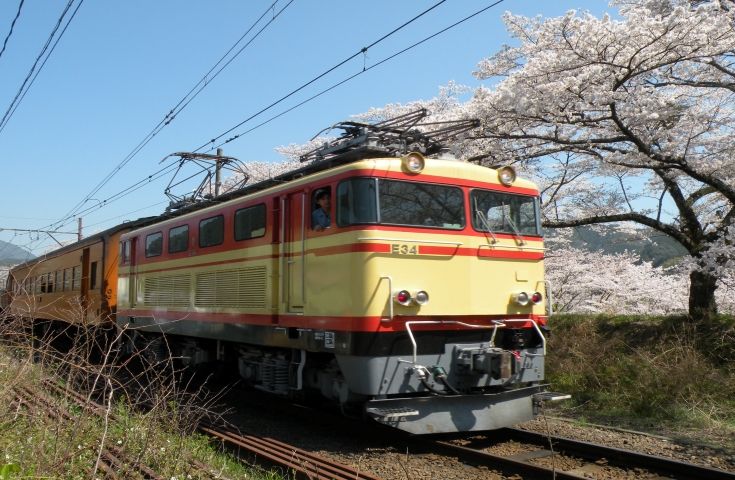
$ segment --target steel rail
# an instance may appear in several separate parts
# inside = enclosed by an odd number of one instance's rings
[[[325,458],[312,453],[272,439],[241,431],[237,431],[227,427],[217,427],[207,420],[201,420],[198,427],[203,433],[218,438],[232,446],[244,449],[275,464],[285,468],[289,471],[294,470],[310,479],[321,480],[352,480],[357,478],[367,480],[381,480],[380,478]]]
[[[98,464],[103,471],[112,477],[116,477],[111,468],[119,469],[125,465],[132,465],[145,479],[160,480],[167,480],[145,465],[133,461],[132,459],[126,458],[127,455],[120,449],[106,442],[102,451],[102,457]],[[50,416],[60,421],[64,420],[75,422],[79,420],[75,417],[53,404],[43,395],[29,387],[18,387],[18,392],[26,404],[42,411],[48,416]],[[59,386],[46,379],[45,384],[54,387],[60,392],[64,391]],[[94,409],[102,409],[102,407],[95,403],[93,408],[89,408],[96,414],[100,413]],[[86,406],[76,401],[77,405],[84,407]],[[77,397],[85,398],[78,394],[74,396]],[[72,392],[65,387],[63,388],[69,392]],[[92,404],[85,407],[92,407]]]
[[[603,457],[612,465],[628,468],[641,468],[660,475],[665,475],[679,480],[698,479],[705,478],[709,480],[735,480],[735,473],[723,470],[685,462],[678,460],[611,447],[581,441],[513,428],[501,429],[501,433],[508,435],[511,439],[548,447],[549,441],[553,442],[555,451],[562,451],[566,454],[571,454],[589,460],[598,460]]]
[[[205,419],[201,419],[197,428],[203,433],[221,440],[235,447],[249,451],[258,457],[289,470],[293,469],[307,478],[318,480],[353,480],[357,478],[367,480],[383,480],[380,478],[319,456],[315,454],[275,440],[227,427],[217,426]],[[84,396],[65,386],[58,385],[51,381],[47,381],[48,385],[63,393],[69,394],[80,403],[96,413],[100,413],[104,411],[102,407],[94,402],[88,402]]]
[[[565,480],[589,480],[589,478],[557,469],[553,469],[502,456],[492,454],[482,451],[441,441],[419,438],[414,438],[433,452],[439,451],[443,455],[456,457],[460,460],[471,465],[485,466],[497,470],[505,474],[521,475],[525,478]]]

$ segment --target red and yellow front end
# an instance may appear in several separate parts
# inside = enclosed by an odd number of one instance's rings
[[[330,183],[334,207],[332,227],[312,240],[306,255],[305,328],[335,351],[348,391],[341,399],[368,398],[367,412],[377,420],[414,433],[496,429],[533,418],[535,396],[543,391],[546,319],[549,311],[543,264],[544,250],[539,223],[538,190],[531,182],[515,178],[512,169],[495,170],[461,162],[417,159],[420,167],[411,172],[406,158],[366,160],[354,164]]]

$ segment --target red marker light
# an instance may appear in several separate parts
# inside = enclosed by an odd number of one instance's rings
[[[531,299],[532,303],[537,305],[541,303],[543,301],[543,297],[541,293],[540,292],[536,292],[532,295]]]
[[[395,294],[395,298],[396,302],[402,305],[408,305],[411,301],[411,295],[408,291],[404,290],[401,290]]]

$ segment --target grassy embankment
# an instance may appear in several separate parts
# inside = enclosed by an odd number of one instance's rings
[[[52,356],[38,339],[28,340],[17,334],[29,330],[6,324],[0,333],[6,340],[0,346],[0,478],[77,478],[82,479],[107,478],[104,471],[95,468],[96,460],[101,454],[101,445],[119,452],[123,465],[113,468],[118,478],[136,478],[140,476],[133,466],[136,462],[152,469],[165,478],[188,479],[204,479],[217,478],[269,480],[283,479],[280,475],[244,465],[205,437],[194,433],[195,421],[206,413],[202,408],[201,395],[188,394],[179,388],[166,373],[166,367],[158,365],[143,372],[146,392],[132,400],[132,396],[141,394],[126,391],[115,379],[112,369],[88,360],[89,345],[77,345],[64,357]],[[94,384],[96,391],[105,393],[96,400],[105,402],[109,412],[106,418],[79,407],[71,400],[44,388],[44,379],[61,379],[66,385]],[[37,394],[26,404],[17,404],[18,394],[29,389]],[[70,413],[72,418],[51,417],[45,412],[53,410]],[[136,409],[136,402],[153,402],[153,408]],[[32,404],[42,398],[52,403],[39,409]],[[207,465],[209,472],[202,471],[201,464]]]
[[[554,390],[572,394],[574,399],[555,409],[554,413],[588,422],[694,438],[706,438],[735,447],[735,318],[719,317],[706,324],[691,324],[683,317],[597,316],[561,315],[551,318],[552,336],[549,342],[547,376]]]

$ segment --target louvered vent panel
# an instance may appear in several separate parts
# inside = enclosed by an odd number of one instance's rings
[[[208,273],[200,273],[196,274],[196,282],[195,305],[197,307],[212,307],[216,305],[216,272],[210,272]]]
[[[187,273],[180,275],[175,275],[155,277],[146,277],[144,283],[144,302],[146,306],[157,307],[189,307],[190,283],[190,277]]]
[[[246,269],[239,270],[239,295],[240,307],[247,308],[266,308],[266,268],[263,266]]]
[[[196,288],[195,307],[228,308],[265,308],[266,284],[266,268],[262,267],[225,270],[196,274]]]

